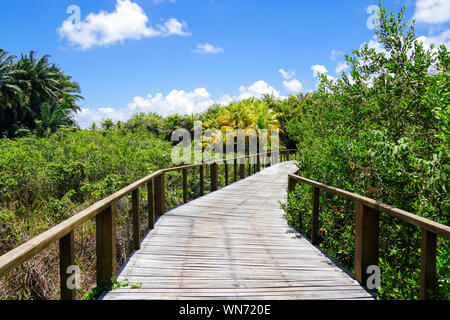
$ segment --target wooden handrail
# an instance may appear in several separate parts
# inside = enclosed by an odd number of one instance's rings
[[[364,286],[367,279],[367,267],[371,265],[378,265],[379,237],[379,213],[382,212],[418,227],[422,229],[421,258],[420,298],[425,299],[429,298],[429,294],[434,288],[436,281],[436,257],[437,235],[449,239],[450,239],[450,227],[445,225],[388,205],[364,196],[334,187],[293,174],[288,174],[288,187],[290,192],[294,192],[296,183],[301,182],[309,185],[313,187],[313,203],[311,240],[314,245],[318,245],[319,191],[321,190],[338,195],[355,202],[355,256],[354,267],[356,280]],[[300,231],[302,224],[302,218],[300,215],[299,220]]]
[[[8,252],[0,257],[0,277],[12,270],[58,241],[60,241],[61,299],[74,299],[73,290],[68,290],[64,283],[68,276],[63,272],[74,261],[73,238],[73,232],[78,226],[95,217],[96,221],[97,269],[97,284],[100,286],[108,284],[116,277],[115,235],[117,207],[117,201],[131,193],[132,201],[133,245],[135,249],[139,249],[140,245],[139,206],[139,188],[146,185],[149,198],[149,214],[148,229],[154,228],[155,216],[163,214],[166,210],[164,177],[166,173],[176,171],[183,171],[183,201],[187,203],[187,170],[199,167],[201,190],[200,195],[204,194],[204,166],[211,166],[211,183],[212,191],[218,189],[218,173],[217,168],[218,164],[233,161],[237,165],[237,160],[258,157],[267,153],[259,153],[227,159],[218,159],[208,162],[163,169],[157,171],[135,182],[90,206],[77,214]],[[296,152],[296,149],[277,150],[281,161],[284,155]],[[246,166],[245,161],[240,161],[241,165]],[[236,165],[233,174],[236,178]],[[248,161],[249,168],[252,165]],[[228,169],[225,174],[228,175]]]

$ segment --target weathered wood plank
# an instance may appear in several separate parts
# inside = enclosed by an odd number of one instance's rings
[[[141,243],[141,248],[130,259],[119,275],[118,280],[128,279],[131,283],[136,282],[142,283],[142,288],[138,289],[123,288],[108,293],[102,298],[110,300],[127,299],[274,299],[373,299],[373,296],[364,289],[351,277],[328,257],[293,229],[288,227],[278,201],[283,200],[287,186],[287,175],[297,169],[292,162],[285,162],[255,173],[254,175],[178,207],[161,216],[154,228]],[[239,171],[245,176],[246,168],[238,164]]]

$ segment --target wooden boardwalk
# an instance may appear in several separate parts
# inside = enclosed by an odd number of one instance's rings
[[[130,283],[142,283],[141,289],[121,288],[105,294],[101,297],[106,300],[129,299],[137,300],[148,299],[249,299],[253,300],[262,299],[268,300],[283,299],[373,299],[373,295],[366,291],[346,272],[296,231],[288,227],[280,206],[279,201],[284,199],[287,186],[287,175],[295,171],[294,162],[285,162],[273,166],[245,179],[176,208],[163,215],[142,242],[141,250],[135,251],[119,274],[118,281],[128,279]]]

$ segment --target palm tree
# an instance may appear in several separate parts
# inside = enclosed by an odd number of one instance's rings
[[[9,55],[7,51],[0,49],[0,138],[4,135],[12,135],[16,128],[14,127],[15,121],[14,120],[19,112],[18,108],[23,101],[24,95],[20,85],[24,86],[24,82],[18,79],[20,71],[15,68],[14,60],[16,56],[12,55]]]
[[[113,120],[109,118],[107,118],[103,120],[100,125],[103,130],[111,130],[113,129],[115,125]]]
[[[75,128],[76,124],[72,114],[73,109],[72,105],[68,103],[55,103],[51,104],[44,102],[40,109],[40,113],[37,120],[35,120],[36,124],[36,131],[38,135],[43,136],[48,135],[55,132],[61,128]]]

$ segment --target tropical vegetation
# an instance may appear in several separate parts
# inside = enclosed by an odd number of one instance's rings
[[[298,148],[297,160],[300,175],[343,189],[361,194],[444,224],[450,225],[449,180],[449,139],[450,97],[449,54],[445,46],[427,47],[416,39],[414,25],[403,22],[404,9],[396,16],[382,9],[376,34],[380,47],[372,48],[366,45],[346,56],[348,70],[335,80],[321,74],[317,90],[280,99],[270,95],[233,102],[226,106],[215,104],[200,114],[160,116],[154,113],[136,113],[127,121],[104,120],[86,129],[79,129],[73,118],[81,98],[79,85],[49,61],[49,55],[38,58],[33,51],[19,59],[0,49],[0,137],[0,210],[0,254],[4,253],[98,200],[149,173],[163,167],[171,166],[172,132],[183,127],[193,134],[195,121],[202,121],[204,131],[211,130],[215,133],[204,141],[204,146],[215,142],[229,130],[239,129],[259,135],[258,129],[279,131],[281,148]],[[382,279],[378,294],[385,299],[418,299],[420,255],[420,230],[396,219],[381,215],[380,260]],[[353,203],[322,192],[320,203],[320,246],[347,269],[352,270],[354,246],[354,208]],[[48,299],[56,297],[56,248],[51,248],[0,280],[0,298]],[[83,268],[83,295],[91,289],[89,297],[94,297],[95,225],[87,224],[76,233],[77,261]],[[311,188],[300,184],[282,205],[289,224],[298,229],[299,217],[303,217],[302,233],[310,235]],[[434,298],[450,299],[450,241],[439,238],[437,260],[438,286]],[[129,202],[126,198],[119,206],[118,257],[120,266],[130,251]],[[179,173],[170,173],[167,178],[168,201],[170,207],[182,202]],[[198,195],[199,185],[197,177],[189,177],[189,196]]]

